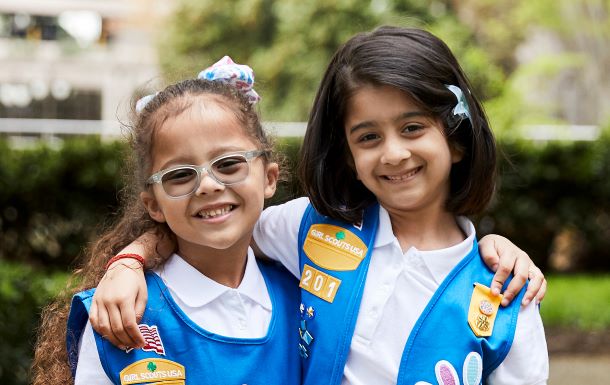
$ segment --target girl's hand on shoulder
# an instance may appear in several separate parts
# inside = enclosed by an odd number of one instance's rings
[[[479,242],[479,250],[484,261],[495,273],[491,287],[492,293],[499,294],[503,285],[512,272],[514,276],[503,294],[502,306],[507,306],[518,293],[525,284],[528,279],[530,280],[528,287],[522,301],[522,305],[528,305],[535,297],[537,302],[542,301],[546,293],[547,282],[541,270],[537,267],[526,253],[506,238],[495,234],[491,234],[482,238]]]
[[[129,347],[138,348],[145,345],[144,339],[138,328],[138,324],[143,315],[147,300],[147,290],[143,268],[140,262],[134,259],[120,259],[110,265],[95,291],[89,315],[89,319],[94,330],[114,345],[124,350]]]

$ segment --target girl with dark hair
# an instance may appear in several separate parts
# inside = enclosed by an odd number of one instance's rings
[[[445,43],[425,30],[383,27],[372,32],[356,35],[335,53],[325,73],[314,102],[302,148],[299,171],[308,198],[265,210],[254,232],[257,245],[265,254],[279,258],[290,268],[298,253],[302,305],[306,310],[301,327],[301,351],[304,358],[304,383],[347,384],[460,384],[545,384],[548,377],[548,357],[543,327],[536,303],[521,307],[518,300],[501,309],[489,289],[493,276],[479,256],[474,226],[465,216],[481,214],[493,197],[496,173],[496,151],[494,139],[484,112],[458,62]],[[282,229],[286,235],[298,231],[298,237],[274,241],[272,236]]]
[[[436,37],[420,29],[382,27],[372,32],[356,35],[335,53],[323,78],[313,106],[301,152],[299,174],[308,197],[265,209],[252,235],[261,253],[279,261],[300,279],[301,296],[298,350],[302,357],[304,384],[413,384],[417,383],[468,384],[545,384],[549,367],[544,332],[534,297],[538,289],[545,290],[543,275],[524,258],[517,259],[514,278],[507,287],[504,299],[496,295],[516,260],[500,249],[502,273],[494,275],[482,260],[473,223],[465,216],[480,214],[491,200],[495,188],[496,146],[487,119],[456,59],[446,45]],[[109,274],[103,292],[98,291],[93,303],[97,308],[91,323],[115,342],[133,346],[143,345],[132,313],[144,302],[137,281],[120,260]],[[156,239],[146,235],[125,250],[155,256],[143,246]],[[521,288],[528,276],[531,280],[527,294]],[[503,238],[491,238],[480,240],[492,245]],[[121,285],[111,286],[110,279]]]
[[[272,160],[272,144],[262,128],[253,103],[259,98],[252,88],[253,74],[249,67],[235,64],[226,56],[214,66],[202,72],[199,77],[173,84],[156,94],[143,98],[137,103],[131,135],[131,193],[120,221],[94,244],[82,269],[76,272],[68,294],[75,293],[70,306],[69,297],[65,296],[45,310],[33,366],[34,384],[138,384],[142,383],[173,384],[294,384],[300,381],[300,366],[296,354],[286,355],[298,342],[296,318],[291,315],[298,304],[298,290],[294,278],[278,265],[257,262],[249,246],[253,228],[263,208],[264,199],[274,195],[279,165]],[[113,346],[104,336],[94,332],[87,322],[94,289],[86,290],[98,284],[111,257],[132,240],[147,231],[155,234],[158,239],[170,239],[177,246],[174,254],[156,262],[154,269],[145,275],[149,299],[139,330],[146,336],[146,344],[139,350],[124,351]]]

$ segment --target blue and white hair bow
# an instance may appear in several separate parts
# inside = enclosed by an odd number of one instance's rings
[[[257,103],[260,99],[260,97],[253,88],[254,82],[254,72],[249,66],[237,64],[228,56],[225,56],[214,64],[199,73],[198,78],[213,81],[221,81],[231,84],[248,97],[250,103],[253,104]]]
[[[471,115],[469,109],[468,103],[461,89],[454,85],[445,85],[447,89],[448,89],[455,95],[457,99],[457,103],[455,107],[454,107],[452,111],[454,116],[458,116],[462,119],[467,118],[472,122]]]
[[[254,82],[254,72],[249,66],[237,64],[228,56],[225,56],[214,64],[199,73],[197,78],[212,81],[221,81],[230,84],[247,97],[249,102],[253,104],[257,103],[260,99],[260,97],[253,88]],[[135,109],[138,114],[142,112],[146,106],[158,93],[147,95],[139,99],[136,103]]]

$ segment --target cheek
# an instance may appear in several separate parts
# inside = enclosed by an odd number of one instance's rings
[[[373,169],[376,163],[375,159],[375,155],[370,151],[360,151],[356,150],[351,153],[351,160],[353,163],[356,174],[362,174]]]

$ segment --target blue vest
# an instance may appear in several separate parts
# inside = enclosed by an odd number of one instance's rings
[[[310,205],[304,214],[299,231],[299,248],[301,276],[301,322],[299,328],[299,347],[303,361],[303,385],[340,384],[349,352],[357,318],[379,221],[379,204],[374,204],[365,210],[362,223],[356,226],[322,216]],[[469,385],[480,384],[503,361],[510,348],[513,338],[523,290],[507,307],[498,310],[492,335],[485,338],[477,337],[468,324],[467,318],[474,282],[490,285],[493,274],[481,260],[476,240],[473,249],[449,274],[436,291],[410,333],[402,356],[397,383],[412,385],[420,381],[432,384],[442,383],[436,377],[458,376],[462,382],[456,382]],[[318,263],[323,259],[316,255],[313,259],[306,253],[307,243],[317,239],[324,247],[316,249],[313,253],[324,249],[331,250],[337,255],[337,250],[352,250],[355,256],[366,245],[366,254],[355,268],[344,269],[350,264],[341,265],[339,270],[323,267]],[[338,287],[331,302],[323,289],[317,291],[307,281],[311,275],[334,283],[334,287]],[[361,240],[360,247],[340,242],[354,235]],[[327,259],[321,264],[333,265]]]
[[[201,328],[188,318],[174,301],[160,277],[151,272],[147,273],[148,302],[140,327],[147,340],[147,351],[139,349],[127,353],[117,348],[95,332],[97,349],[104,370],[114,384],[154,383],[172,380],[171,384],[187,384],[196,385],[215,384],[240,385],[299,384],[301,375],[299,358],[296,349],[298,337],[295,332],[298,322],[297,310],[298,294],[295,279],[282,268],[264,263],[258,263],[271,297],[273,312],[267,335],[263,338],[245,339],[226,337],[211,333]],[[78,342],[88,318],[88,313],[94,289],[74,295],[68,323],[67,341],[70,363],[74,375],[78,359]]]

